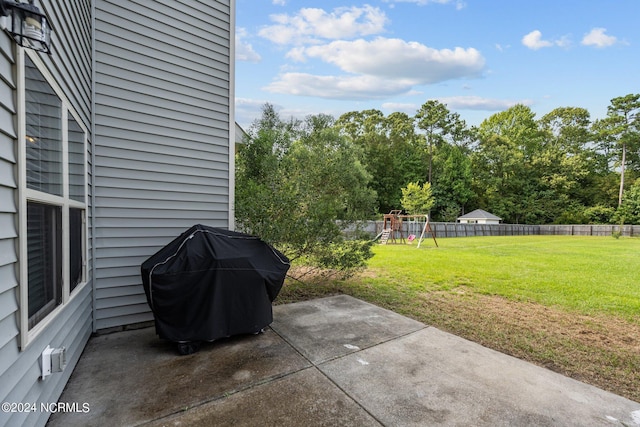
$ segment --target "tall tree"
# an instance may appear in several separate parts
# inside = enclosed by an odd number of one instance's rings
[[[544,134],[539,151],[532,157],[532,165],[536,170],[539,183],[539,197],[544,200],[544,217],[540,219],[545,222],[553,222],[561,218],[575,222],[580,222],[585,206],[591,206],[594,202],[592,197],[595,177],[598,172],[599,157],[592,147],[593,135],[590,128],[591,124],[589,112],[585,109],[573,107],[563,107],[555,109],[541,118],[539,123]]]
[[[379,110],[367,110],[360,112],[350,112],[342,115],[336,122],[337,128],[358,146],[362,148],[364,155],[363,163],[372,176],[369,187],[376,192],[378,207],[381,212],[387,212],[400,207],[401,187],[409,182],[421,179],[424,175],[423,171],[422,146],[420,136],[416,134],[413,121],[409,116],[403,113],[393,113],[386,117]]]
[[[542,138],[542,134],[535,118],[535,114],[529,107],[522,104],[518,104],[504,111],[494,114],[482,122],[479,129],[480,138],[485,138],[492,135],[498,135],[509,140],[517,148],[521,151],[525,159],[530,159],[533,154],[538,151]]]
[[[370,110],[348,112],[340,116],[336,122],[336,124],[341,130],[343,132],[354,141],[360,141],[368,136],[379,134],[381,130],[384,119],[384,115],[381,111],[374,109],[368,109]]]
[[[437,152],[434,160],[436,173],[434,178],[433,189],[433,193],[435,200],[433,217],[438,220],[449,221],[455,221],[458,216],[465,210],[469,201],[473,198],[471,160],[469,156],[470,151],[463,146],[444,144]]]
[[[385,120],[385,124],[386,134],[390,143],[390,150],[388,155],[393,158],[392,163],[397,179],[393,182],[389,182],[391,188],[393,189],[388,208],[396,209],[399,205],[400,199],[400,188],[406,185],[410,182],[420,181],[424,179],[425,174],[424,137],[416,132],[413,119],[405,113],[394,112],[387,116]],[[386,208],[384,212],[389,212]]]
[[[444,142],[445,136],[452,130],[451,114],[446,105],[436,100],[429,100],[423,104],[416,114],[415,117],[418,127],[424,131],[428,150],[428,174],[427,181],[432,184],[433,162],[433,154],[434,146],[438,146]]]
[[[531,165],[531,160],[540,148],[542,136],[534,114],[528,106],[516,105],[503,112],[497,113],[482,122],[478,130],[479,144],[472,157],[474,188],[482,206],[490,210],[508,222],[521,223],[536,223],[543,210],[536,193],[537,189],[536,171]]]
[[[625,174],[627,163],[627,154],[630,149],[636,156],[640,143],[640,94],[629,94],[625,96],[613,98],[608,108],[607,118],[602,120],[599,124],[600,136],[603,141],[613,142],[620,151],[619,159],[620,177],[620,181],[618,201],[618,206],[622,205],[625,181]]]
[[[512,141],[502,136],[494,134],[486,134],[480,141],[478,148],[471,157],[473,174],[473,188],[476,195],[479,207],[486,209],[499,216],[509,223],[519,223],[523,208],[521,204],[524,199],[523,189],[525,179],[523,154]]]
[[[571,154],[581,153],[594,138],[590,130],[591,121],[588,110],[576,107],[559,107],[544,115],[540,120],[541,128],[548,132],[551,139],[546,139],[561,148],[563,152]]]

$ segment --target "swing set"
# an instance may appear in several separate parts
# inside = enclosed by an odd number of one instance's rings
[[[384,219],[383,230],[379,235],[381,244],[387,244],[390,240],[395,243],[399,240],[403,243],[405,243],[403,223],[404,219],[408,221],[408,232],[407,241],[413,242],[421,228],[420,237],[417,246],[419,249],[426,232],[429,231],[437,248],[438,245],[435,234],[430,226],[428,215],[402,215],[400,210],[393,210],[388,214],[384,214]]]

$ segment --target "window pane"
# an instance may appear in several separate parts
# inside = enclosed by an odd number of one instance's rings
[[[84,259],[83,246],[83,209],[72,209],[69,209],[70,249],[70,290],[74,290],[77,285],[83,281],[83,263]]]
[[[27,206],[27,240],[28,262],[28,303],[29,329],[36,324],[62,302],[62,237],[61,210],[60,206],[54,206],[29,202]]]
[[[84,141],[85,135],[82,129],[73,117],[69,114],[68,125],[68,145],[69,167],[69,197],[74,200],[85,203],[85,180],[84,157]]]
[[[27,55],[25,59],[26,137],[27,174],[27,187],[36,190],[56,195],[62,196],[62,143],[61,120],[61,101]]]

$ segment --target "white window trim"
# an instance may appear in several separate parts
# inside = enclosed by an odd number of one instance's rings
[[[17,71],[17,78],[18,172],[18,208],[19,259],[18,263],[19,275],[19,305],[20,348],[23,352],[34,339],[46,329],[88,283],[87,261],[89,256],[87,241],[89,235],[86,217],[89,209],[88,200],[87,141],[88,131],[73,108],[71,103],[37,54],[23,49],[17,49],[16,61]],[[62,124],[63,193],[62,197],[40,192],[27,188],[26,168],[26,108],[25,53],[32,61],[62,102]],[[62,303],[31,329],[29,329],[28,300],[28,266],[27,229],[27,201],[48,202],[62,206],[63,218],[62,242],[63,270]],[[69,198],[68,171],[68,119],[70,113],[84,133],[83,163],[85,180],[84,203],[78,202]],[[70,292],[70,276],[68,259],[69,249],[69,242],[68,213],[68,207],[84,209],[83,222],[83,237],[82,249],[84,256],[82,271],[82,281]]]
[[[236,52],[235,47],[236,7],[231,7],[229,43],[230,55],[229,68],[229,86],[230,90],[229,95],[229,163],[229,173],[228,190],[229,194],[228,217],[228,230],[235,230],[236,226],[235,219],[235,154],[236,151],[235,146],[236,137],[235,132],[236,128],[235,107],[235,85],[236,75],[235,62]]]

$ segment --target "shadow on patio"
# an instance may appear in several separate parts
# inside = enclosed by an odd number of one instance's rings
[[[640,404],[500,353],[348,296],[338,296],[274,307],[274,323],[263,334],[230,338],[204,345],[198,353],[179,357],[175,345],[158,340],[153,327],[92,337],[61,398],[62,402],[89,404],[89,413],[53,413],[47,426],[196,426],[205,425],[352,426],[448,425],[627,426],[640,425]]]

